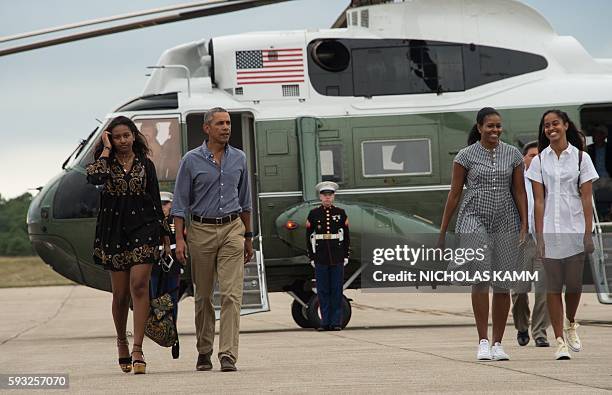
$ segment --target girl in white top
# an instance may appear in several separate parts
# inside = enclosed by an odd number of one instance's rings
[[[558,344],[556,354],[556,359],[570,359],[568,347],[574,352],[580,351],[581,344],[576,331],[578,324],[574,321],[582,290],[582,276],[586,254],[593,253],[592,228],[592,182],[599,178],[588,153],[584,152],[583,142],[577,129],[566,113],[559,110],[550,110],[545,112],[540,123],[538,145],[540,153],[533,160],[526,175],[532,182],[534,198],[535,225],[538,248],[538,257],[542,259],[546,274],[547,294],[547,303],[551,322]],[[565,285],[565,315],[568,321],[564,331],[562,291]]]

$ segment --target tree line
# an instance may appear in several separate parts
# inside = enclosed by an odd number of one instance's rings
[[[29,205],[32,199],[31,193],[26,193],[13,199],[7,200],[0,195],[0,256],[21,256],[34,255],[34,252],[29,241],[27,230],[26,218]]]

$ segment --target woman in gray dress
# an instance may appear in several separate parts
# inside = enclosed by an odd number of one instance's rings
[[[517,148],[501,141],[502,126],[500,113],[487,106],[478,112],[477,121],[469,135],[468,146],[462,149],[454,158],[451,187],[445,207],[440,232],[439,247],[443,247],[448,226],[461,198],[464,185],[466,193],[459,210],[456,227],[460,248],[482,249],[484,253],[469,261],[451,263],[449,270],[466,274],[466,281],[459,281],[466,285],[472,285],[472,304],[479,340],[477,360],[509,360],[501,345],[510,306],[510,290],[513,282],[496,280],[492,273],[512,273],[518,266],[520,259],[518,246],[524,242],[527,229],[527,199],[524,184],[522,155]],[[489,287],[493,288],[492,314],[493,328],[493,346],[491,347],[488,339]]]

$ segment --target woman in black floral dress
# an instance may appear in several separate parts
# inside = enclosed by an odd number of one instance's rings
[[[112,290],[113,294],[112,312],[117,334],[117,345],[119,349],[119,363],[123,372],[130,372],[133,364],[134,373],[145,373],[146,367],[142,352],[142,342],[144,335],[144,326],[149,310],[149,286],[152,264],[159,259],[159,247],[163,242],[165,251],[169,253],[169,230],[162,212],[158,182],[154,165],[147,156],[149,150],[145,139],[131,119],[121,116],[112,120],[102,135],[94,156],[96,161],[87,166],[87,178],[90,183],[104,186],[102,192],[94,245],[94,262],[101,265],[111,273]],[[134,345],[132,353],[135,359],[132,363],[126,336],[126,327],[130,296],[133,302],[134,318]]]

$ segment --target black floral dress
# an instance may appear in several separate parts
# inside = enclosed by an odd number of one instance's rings
[[[133,165],[127,174],[114,156],[107,158],[100,158],[86,167],[88,182],[95,185],[104,185],[101,195],[100,207],[97,220],[93,255],[95,263],[103,266],[106,270],[117,271],[128,271],[133,265],[145,263],[151,264],[159,260],[161,237],[170,234],[161,206],[158,182],[154,165],[148,158],[134,158]]]

